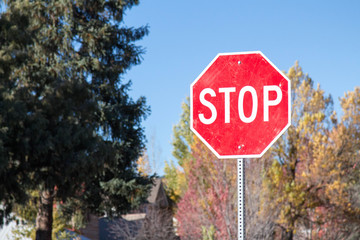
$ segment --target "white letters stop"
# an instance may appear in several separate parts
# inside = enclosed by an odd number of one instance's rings
[[[240,120],[246,123],[250,123],[256,119],[258,108],[258,97],[255,89],[251,86],[245,86],[240,89],[238,97],[238,113]],[[263,87],[263,110],[264,122],[269,122],[269,107],[278,105],[282,99],[282,92],[279,86],[273,85],[269,85]],[[209,94],[212,97],[216,97],[216,94],[214,90],[210,88],[204,88],[200,93],[199,97],[201,104],[209,108],[211,112],[211,116],[209,118],[205,118],[204,114],[199,114],[200,121],[204,124],[212,124],[216,120],[217,116],[217,111],[215,106],[209,101],[205,100],[205,95]],[[218,92],[224,94],[224,114],[225,112],[224,121],[226,123],[230,123],[230,93],[236,92],[236,87],[228,87],[224,88],[219,88]],[[252,110],[250,116],[246,117],[244,113],[244,97],[246,92],[250,92],[252,99]],[[269,99],[269,94],[270,90],[276,92],[276,97],[273,101]]]

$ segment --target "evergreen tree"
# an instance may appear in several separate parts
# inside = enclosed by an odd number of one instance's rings
[[[131,99],[127,93],[131,84],[123,82],[121,76],[132,66],[140,63],[143,49],[133,44],[148,33],[148,27],[131,28],[123,25],[124,11],[137,4],[137,0],[124,1],[120,0],[61,0],[57,1],[41,0],[31,1],[9,0],[6,11],[1,14],[0,36],[0,101],[1,107],[0,126],[0,168],[1,186],[0,193],[3,209],[2,214],[8,216],[13,203],[25,203],[26,194],[32,190],[40,190],[40,202],[36,220],[37,239],[51,239],[52,221],[52,210],[54,201],[61,200],[67,208],[69,215],[74,211],[84,210],[103,214],[116,215],[128,210],[145,198],[149,189],[150,179],[139,175],[136,169],[136,161],[140,155],[144,146],[144,138],[141,121],[150,112],[143,97],[135,101]]]
[[[25,115],[23,104],[15,99],[13,94],[16,88],[16,83],[10,80],[12,73],[22,65],[27,63],[30,60],[26,51],[26,47],[32,43],[31,39],[33,35],[26,29],[29,25],[28,19],[20,14],[18,11],[14,11],[12,15],[6,14],[2,14],[0,18],[0,44],[1,48],[0,53],[0,180],[0,199],[3,200],[2,205],[0,205],[0,225],[4,223],[4,218],[10,214],[14,202],[20,202],[24,203],[26,196],[24,193],[24,186],[17,180],[20,167],[18,162],[12,160],[11,153],[7,152],[8,148],[7,146],[8,142],[13,141],[10,137],[16,137],[14,131],[21,122]]]

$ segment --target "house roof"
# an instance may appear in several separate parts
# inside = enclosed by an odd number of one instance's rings
[[[162,186],[162,182],[161,178],[157,178],[154,183],[154,187],[152,187],[149,197],[147,199],[149,203],[154,203],[152,204],[156,203],[157,196],[159,195],[159,192]]]
[[[152,188],[149,196],[147,199],[149,203],[157,206],[162,208],[166,208],[170,206],[171,204],[170,197],[169,199],[166,193],[162,180],[162,178],[158,178],[154,180],[154,185]]]
[[[137,211],[123,215],[119,218],[111,218],[104,217],[97,219],[98,227],[98,233],[99,239],[104,240],[125,240],[129,239],[137,234],[141,228],[143,224],[144,219],[146,218],[147,206],[155,205],[162,208],[163,207],[168,208],[171,202],[166,195],[163,183],[161,178],[157,178],[154,182],[149,195],[147,199],[148,203],[144,204],[142,208]]]

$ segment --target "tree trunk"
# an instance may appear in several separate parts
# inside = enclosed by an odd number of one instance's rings
[[[36,240],[51,240],[52,238],[52,234],[53,212],[53,201],[54,197],[53,194],[53,190],[44,190],[40,192],[40,204],[37,215],[36,222]]]

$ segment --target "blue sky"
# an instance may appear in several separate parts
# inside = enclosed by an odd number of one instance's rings
[[[142,63],[132,68],[124,78],[133,82],[131,94],[134,98],[145,96],[153,112],[144,123],[151,163],[159,174],[163,173],[164,162],[173,159],[171,142],[173,126],[180,120],[181,104],[189,94],[189,86],[217,54],[225,52],[261,51],[281,70],[287,70],[298,60],[304,71],[329,94],[333,96],[336,110],[340,110],[338,98],[343,96],[344,92],[353,90],[356,86],[360,86],[360,1],[280,1],[256,0],[239,1],[185,0],[181,1],[163,0],[144,0],[125,14],[125,25],[132,26],[150,25],[150,34],[138,43],[147,49]]]

